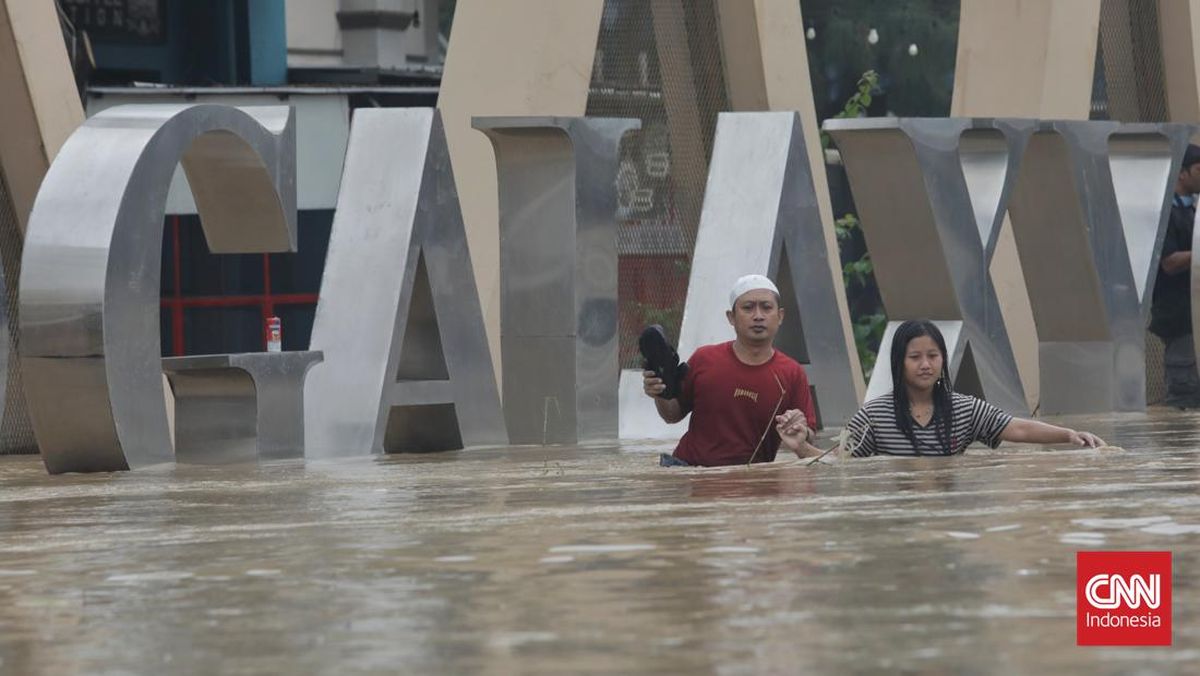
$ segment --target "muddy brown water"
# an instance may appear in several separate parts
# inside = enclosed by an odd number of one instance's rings
[[[869,459],[809,467],[788,460],[754,468],[660,469],[655,454],[671,445],[649,442],[607,447],[512,448],[260,466],[169,466],[119,474],[47,476],[37,457],[0,457],[0,672],[6,674],[249,673],[834,673],[894,671],[945,673],[1200,673],[1200,413],[1159,412],[1064,420],[1068,425],[1091,429],[1124,450],[1049,450],[1008,445],[951,459]],[[1170,648],[1087,648],[1075,646],[1075,553],[1104,549],[1173,551],[1174,645]]]

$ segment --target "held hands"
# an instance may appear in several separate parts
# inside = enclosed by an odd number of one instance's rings
[[[805,449],[805,443],[813,433],[808,426],[805,414],[797,409],[791,409],[775,417],[776,429],[785,447],[803,457],[802,453]]]

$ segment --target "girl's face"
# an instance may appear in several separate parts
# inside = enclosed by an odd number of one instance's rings
[[[906,350],[904,364],[904,380],[907,386],[919,390],[932,390],[942,373],[944,357],[936,342],[929,336],[919,336],[909,341]]]

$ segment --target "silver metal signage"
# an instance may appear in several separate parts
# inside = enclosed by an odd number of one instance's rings
[[[311,457],[450,449],[508,442],[441,117],[434,109],[357,110],[351,134],[310,346],[324,353],[324,363],[312,370],[306,387],[307,455]]]
[[[295,133],[291,111],[288,107],[238,108],[210,105],[133,105],[109,109],[86,121],[67,141],[45,177],[30,216],[19,285],[21,360],[31,418],[49,472],[121,470],[173,460],[162,385],[159,304],[164,205],[174,166],[182,163],[194,194],[210,249],[216,253],[290,251],[296,247]]]
[[[1025,414],[1028,408],[1013,351],[989,271],[1008,200],[1033,123],[1021,120],[880,118],[825,121],[824,127],[837,143],[854,191],[855,201],[874,264],[876,279],[890,320],[867,391],[867,400],[886,394],[893,387],[889,357],[894,330],[903,319],[930,318],[942,327],[950,354],[950,371],[959,390],[972,392],[1009,411]]]
[[[160,359],[158,316],[164,203],[173,168],[183,163],[210,247],[216,253],[290,251],[296,248],[295,129],[288,107],[238,108],[213,105],[116,106],[91,118],[67,141],[45,179],[29,220],[19,290],[20,356],[31,419],[48,471],[111,471],[167,462],[351,455],[512,443],[570,443],[615,440],[618,431],[616,177],[619,142],[638,121],[573,118],[475,118],[496,151],[499,185],[504,409],[500,404],[442,123],[434,109],[360,110],[355,115],[311,343],[313,352]],[[943,327],[958,385],[1016,413],[1026,409],[1009,337],[988,271],[1003,218],[1009,212],[1033,306],[1040,347],[1041,411],[1055,414],[1144,408],[1144,330],[1174,178],[1191,126],[990,119],[858,119],[824,124],[842,150],[890,319],[883,354],[899,319],[928,317]],[[794,113],[721,114],[679,342],[681,355],[731,336],[723,316],[729,286],[738,275],[756,271],[775,278],[789,312],[778,345],[807,365],[826,423],[839,424],[858,406],[860,389],[824,231],[820,222],[799,119]],[[172,454],[161,374],[165,368],[172,380],[179,412],[176,454]],[[880,359],[866,392],[869,398],[891,387],[887,359]],[[652,407],[626,372],[622,408]],[[625,436],[655,436],[647,422]]]
[[[620,139],[628,131],[641,127],[639,120],[542,117],[476,118],[472,125],[487,134],[495,151],[499,184],[501,287],[501,340],[504,413],[512,443],[573,443],[596,440],[614,440],[617,436],[618,345],[616,219],[617,193],[615,184]]]
[[[1039,344],[1040,412],[1049,414],[1137,411],[1145,409],[1145,331],[1173,188],[1191,127],[1177,124],[1122,124],[1115,122],[1041,121],[1032,135],[1009,208],[1016,242],[1030,296]]]

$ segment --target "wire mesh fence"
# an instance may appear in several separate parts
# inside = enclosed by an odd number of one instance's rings
[[[718,112],[729,109],[717,36],[717,17],[712,0],[606,0],[587,105],[588,116],[639,118],[643,128],[625,137],[617,179],[620,322],[620,356],[622,367],[638,366],[637,336],[646,324],[662,324],[672,338],[678,337]]]
[[[4,180],[0,177],[0,287],[4,291],[3,306],[4,315],[0,319],[0,340],[7,341],[7,346],[0,346],[6,353],[6,361],[0,361],[0,375],[4,375],[6,385],[0,429],[0,454],[37,453],[37,448],[24,397],[18,353],[18,342],[19,334],[17,321],[18,301],[17,293],[22,245],[22,239],[14,206],[7,191]]]
[[[1159,25],[1157,0],[1103,0],[1101,8],[1100,33],[1094,78],[1091,119],[1106,119],[1124,122],[1163,122],[1169,119]],[[1167,394],[1163,376],[1163,343],[1158,337],[1146,332],[1146,388],[1147,404],[1161,403]]]

